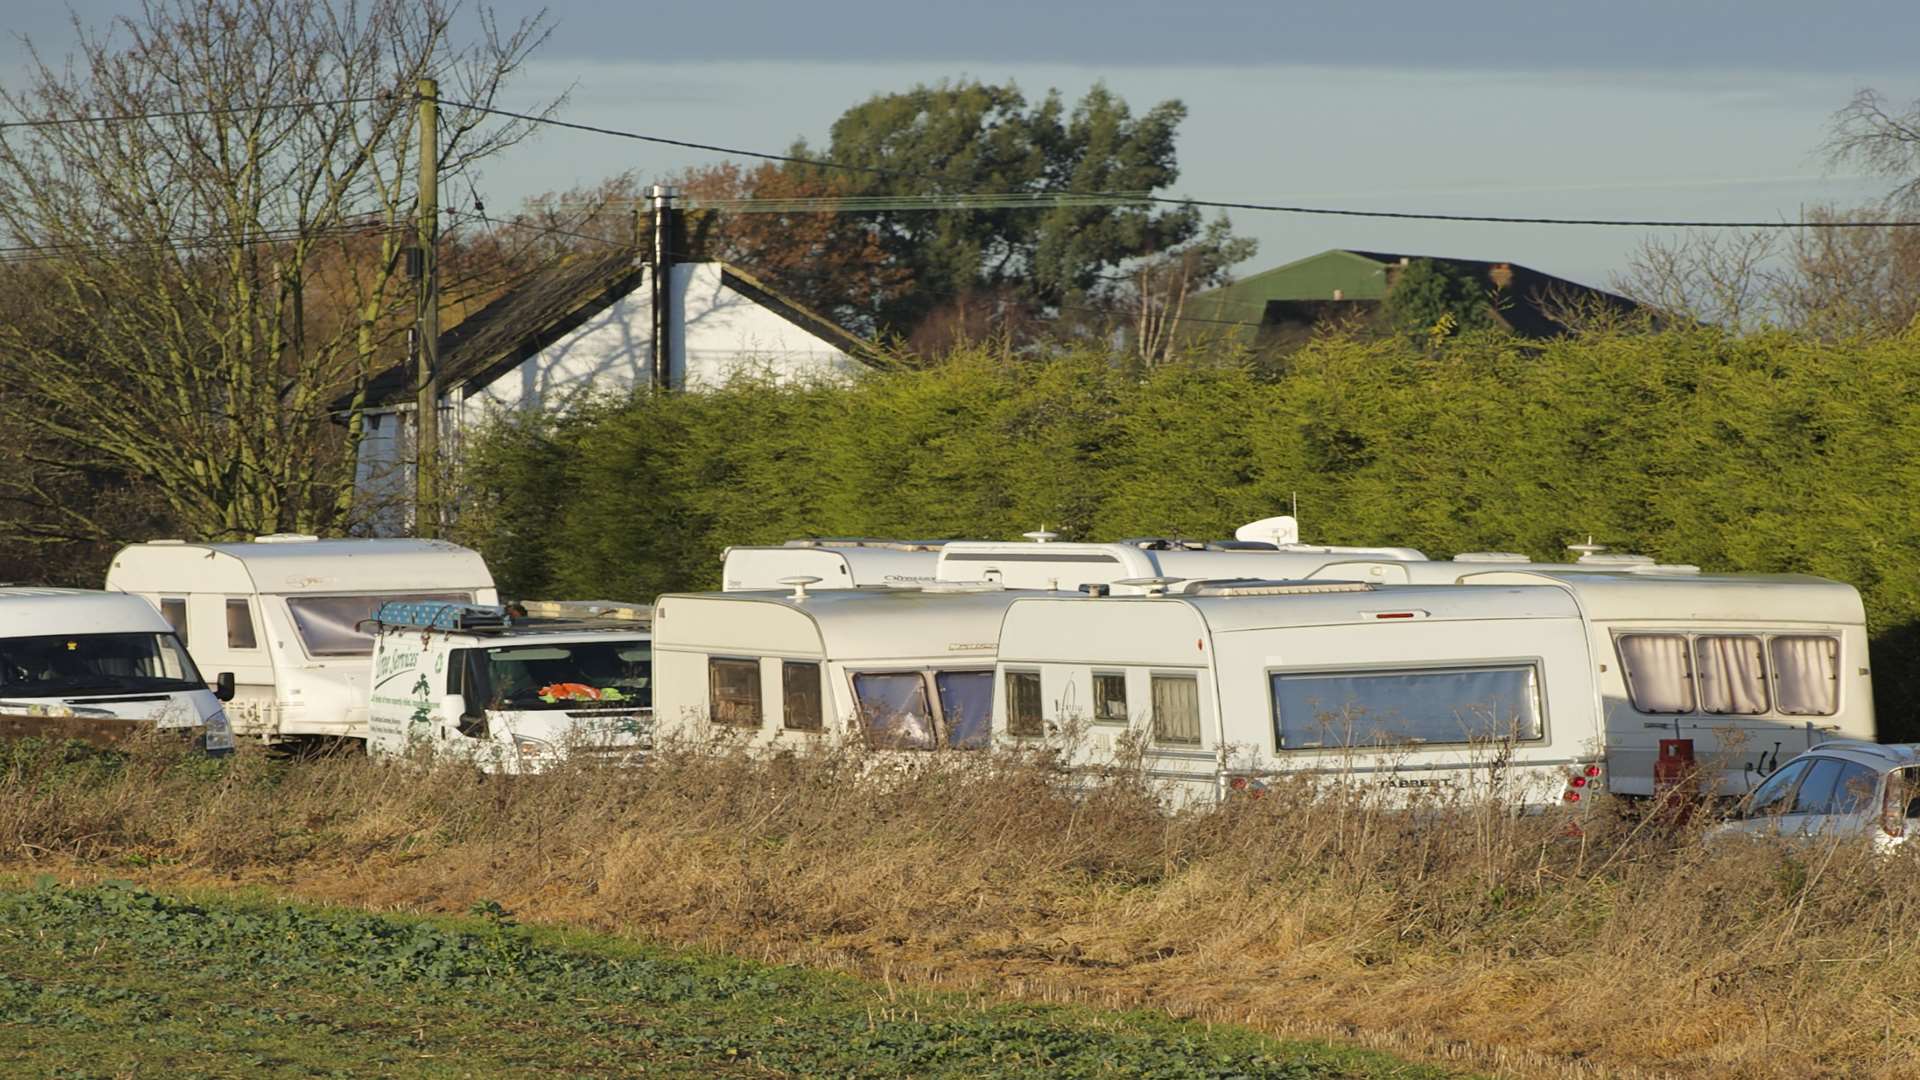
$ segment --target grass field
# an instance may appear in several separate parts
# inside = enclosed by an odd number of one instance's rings
[[[0,1074],[79,1077],[342,1077],[685,1076],[1284,1078],[1288,1080],[1440,1077],[1440,1071],[1397,1063],[1377,1054],[1273,1040],[1241,1030],[1178,1023],[1161,1015],[1051,1006],[989,1005],[953,995],[904,992],[840,976],[590,937],[528,931],[497,905],[481,905],[472,918],[402,919],[207,894],[186,900],[116,883],[75,889],[0,890]]]
[[[458,768],[414,770],[353,756],[289,763],[251,749],[211,762],[158,743],[109,754],[59,747],[0,746],[0,873],[86,883],[122,876],[164,892],[253,888],[276,897],[413,916],[464,916],[477,903],[498,902],[529,926],[566,928],[844,973],[890,988],[957,992],[1017,1008],[1014,1013],[943,1012],[960,1031],[983,1015],[1043,1027],[1019,1003],[1140,1010],[1514,1077],[1920,1077],[1920,844],[1884,859],[1852,847],[1707,846],[1687,827],[1617,812],[1604,798],[1536,815],[1464,799],[1430,801],[1412,815],[1353,794],[1276,783],[1262,798],[1172,812],[1132,773],[1076,788],[1034,755],[931,755],[902,770],[846,750],[759,760],[719,747],[666,747],[640,769],[563,768],[547,775],[483,779]],[[358,1006],[332,972],[262,971],[326,998],[328,1023],[415,1025],[436,1045],[458,1040],[455,1013]],[[887,1068],[886,1048],[856,1042],[869,1017],[934,1016],[871,990],[803,1013],[823,1046]],[[475,1003],[480,1047],[574,1008],[455,985],[430,992]],[[762,1030],[741,1067],[777,1069],[794,1015],[754,1007],[731,1039]],[[711,1048],[661,1038],[658,1068],[712,1068]],[[66,924],[73,955],[129,956],[83,922]],[[247,966],[186,956],[165,984],[187,994],[202,968]],[[980,1034],[1025,1054],[1064,1045],[1033,1035]],[[153,973],[130,970],[105,986],[154,992]],[[1116,1038],[1172,1020],[1131,1019],[1106,1029]],[[85,968],[56,964],[33,978],[72,979]],[[278,1008],[274,995],[246,991],[239,1005]],[[111,1043],[77,1036],[64,1046],[77,1055]],[[564,1026],[567,1055],[595,1045]],[[826,1060],[790,1068],[833,1075],[846,1069]]]

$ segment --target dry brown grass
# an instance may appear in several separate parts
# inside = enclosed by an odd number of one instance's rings
[[[1171,814],[1127,775],[1073,794],[1035,761],[963,755],[928,758],[908,772],[875,767],[855,751],[768,762],[710,750],[667,751],[650,767],[481,780],[459,769],[418,770],[351,757],[291,764],[246,752],[219,768],[146,746],[111,770],[45,753],[15,753],[0,773],[0,869],[137,877],[158,884],[255,883],[311,899],[388,908],[456,910],[493,898],[526,918],[716,946],[753,956],[834,965],[873,975],[1043,998],[1146,1005],[1293,1034],[1333,1036],[1515,1074],[1920,1075],[1920,852],[1879,860],[1851,848],[1702,847],[1693,836],[1590,808],[1575,835],[1569,814],[1513,815],[1494,806],[1439,803],[1408,815],[1359,798],[1285,787],[1222,807]]]

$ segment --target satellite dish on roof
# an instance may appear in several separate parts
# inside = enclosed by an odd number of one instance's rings
[[[777,583],[793,587],[794,591],[789,598],[795,600],[805,600],[809,595],[806,590],[807,586],[819,583],[822,579],[815,576],[792,576],[779,579]]]
[[[1040,530],[1027,532],[1022,534],[1023,538],[1030,540],[1036,543],[1046,543],[1057,539],[1058,533],[1048,530],[1043,526]]]
[[[1258,520],[1241,526],[1235,532],[1235,540],[1273,544],[1277,547],[1287,547],[1299,544],[1298,520],[1292,515],[1281,515]]]

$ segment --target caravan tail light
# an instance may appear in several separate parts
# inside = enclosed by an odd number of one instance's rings
[[[1587,776],[1577,775],[1571,778],[1569,783],[1572,788],[1584,788],[1588,783]]]
[[[1564,800],[1568,803],[1578,803],[1581,799],[1581,793],[1576,790],[1568,790],[1564,796]]]
[[[1584,771],[1584,775],[1589,778],[1597,777],[1600,773],[1600,767],[1596,764],[1589,764]]]

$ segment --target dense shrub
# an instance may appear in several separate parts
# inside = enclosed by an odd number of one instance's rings
[[[717,585],[723,547],[810,535],[1011,537],[1043,525],[1077,540],[1147,534],[1224,535],[1241,522],[1284,510],[1296,492],[1307,536],[1324,542],[1409,544],[1437,554],[1489,548],[1562,559],[1567,542],[1584,538],[1712,570],[1815,572],[1855,584],[1868,599],[1884,738],[1920,738],[1911,705],[1920,700],[1920,521],[1911,497],[1920,473],[1920,335],[1826,344],[1783,334],[1736,337],[1704,331],[1585,336],[1541,345],[1470,334],[1430,354],[1408,343],[1321,340],[1293,356],[1278,379],[1228,359],[1194,357],[1131,379],[1094,352],[1039,359],[980,351],[958,353],[932,369],[876,373],[849,386],[774,387],[745,381],[715,393],[650,396],[602,404],[568,419],[501,424],[477,440],[469,461],[470,505],[462,527],[514,593],[633,597]]]

